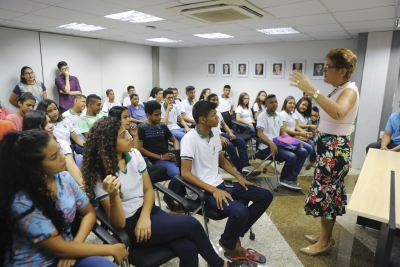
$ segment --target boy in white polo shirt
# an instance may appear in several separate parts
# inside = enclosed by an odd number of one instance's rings
[[[230,97],[229,97],[231,89],[230,85],[225,85],[223,90],[223,94],[221,96],[219,100],[219,105],[217,109],[222,113],[228,111],[229,111],[231,116],[233,113],[233,105],[234,107],[233,99]]]
[[[186,90],[187,99],[181,102],[181,106],[180,108],[183,113],[184,111],[183,117],[188,126],[192,128],[194,127],[196,123],[193,117],[192,113],[193,107],[196,102],[195,97],[195,87],[191,86],[188,86],[187,85]]]
[[[276,111],[278,103],[275,95],[271,94],[266,97],[266,104],[267,110],[259,115],[257,122],[257,136],[264,142],[268,144],[260,143],[258,149],[262,152],[269,155],[271,152],[274,157],[277,156],[284,159],[285,163],[282,169],[280,179],[282,186],[292,189],[300,190],[302,188],[297,185],[297,177],[308,155],[307,150],[301,147],[295,152],[279,148],[275,144],[272,140],[280,135],[287,134],[282,128],[283,124],[279,115]]]
[[[193,116],[196,123],[196,128],[187,133],[183,138],[181,142],[181,175],[184,180],[204,190],[206,195],[206,205],[224,214],[228,219],[224,232],[221,236],[219,242],[221,246],[226,252],[227,256],[232,259],[238,257],[247,257],[252,260],[252,254],[247,252],[241,245],[239,237],[243,236],[265,211],[271,203],[273,196],[269,190],[257,187],[256,185],[246,180],[239,175],[224,156],[220,139],[218,133],[218,129],[214,128],[218,126],[218,116],[216,110],[216,104],[208,101],[198,101],[193,108]],[[235,177],[239,183],[233,183],[233,187],[225,187],[222,179],[218,172],[218,165],[222,168]],[[236,199],[251,201],[253,203],[248,207],[238,201],[233,201]],[[194,194],[188,191],[188,197],[192,199],[197,199]]]

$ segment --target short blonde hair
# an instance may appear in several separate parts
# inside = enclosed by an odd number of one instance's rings
[[[332,61],[335,67],[340,68],[345,68],[347,71],[344,77],[344,79],[350,79],[354,72],[357,66],[357,56],[350,50],[346,48],[337,48],[329,51],[326,57]]]

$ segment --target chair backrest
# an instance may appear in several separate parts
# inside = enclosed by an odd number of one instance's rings
[[[221,114],[224,120],[224,121],[231,130],[233,125],[231,118],[230,112],[228,111],[224,111],[226,112],[222,112]]]

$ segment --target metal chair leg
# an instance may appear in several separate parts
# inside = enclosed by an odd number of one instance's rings
[[[157,196],[159,207],[160,209],[161,207],[161,203],[160,198],[159,191],[155,189]]]

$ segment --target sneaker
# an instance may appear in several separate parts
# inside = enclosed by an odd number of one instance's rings
[[[296,182],[287,180],[283,180],[282,182],[281,180],[281,185],[287,188],[297,190],[301,190],[301,187],[299,185],[298,186]]]
[[[257,170],[252,166],[247,166],[242,169],[242,173],[246,176],[251,173],[251,176],[257,176],[261,174],[261,171]]]

